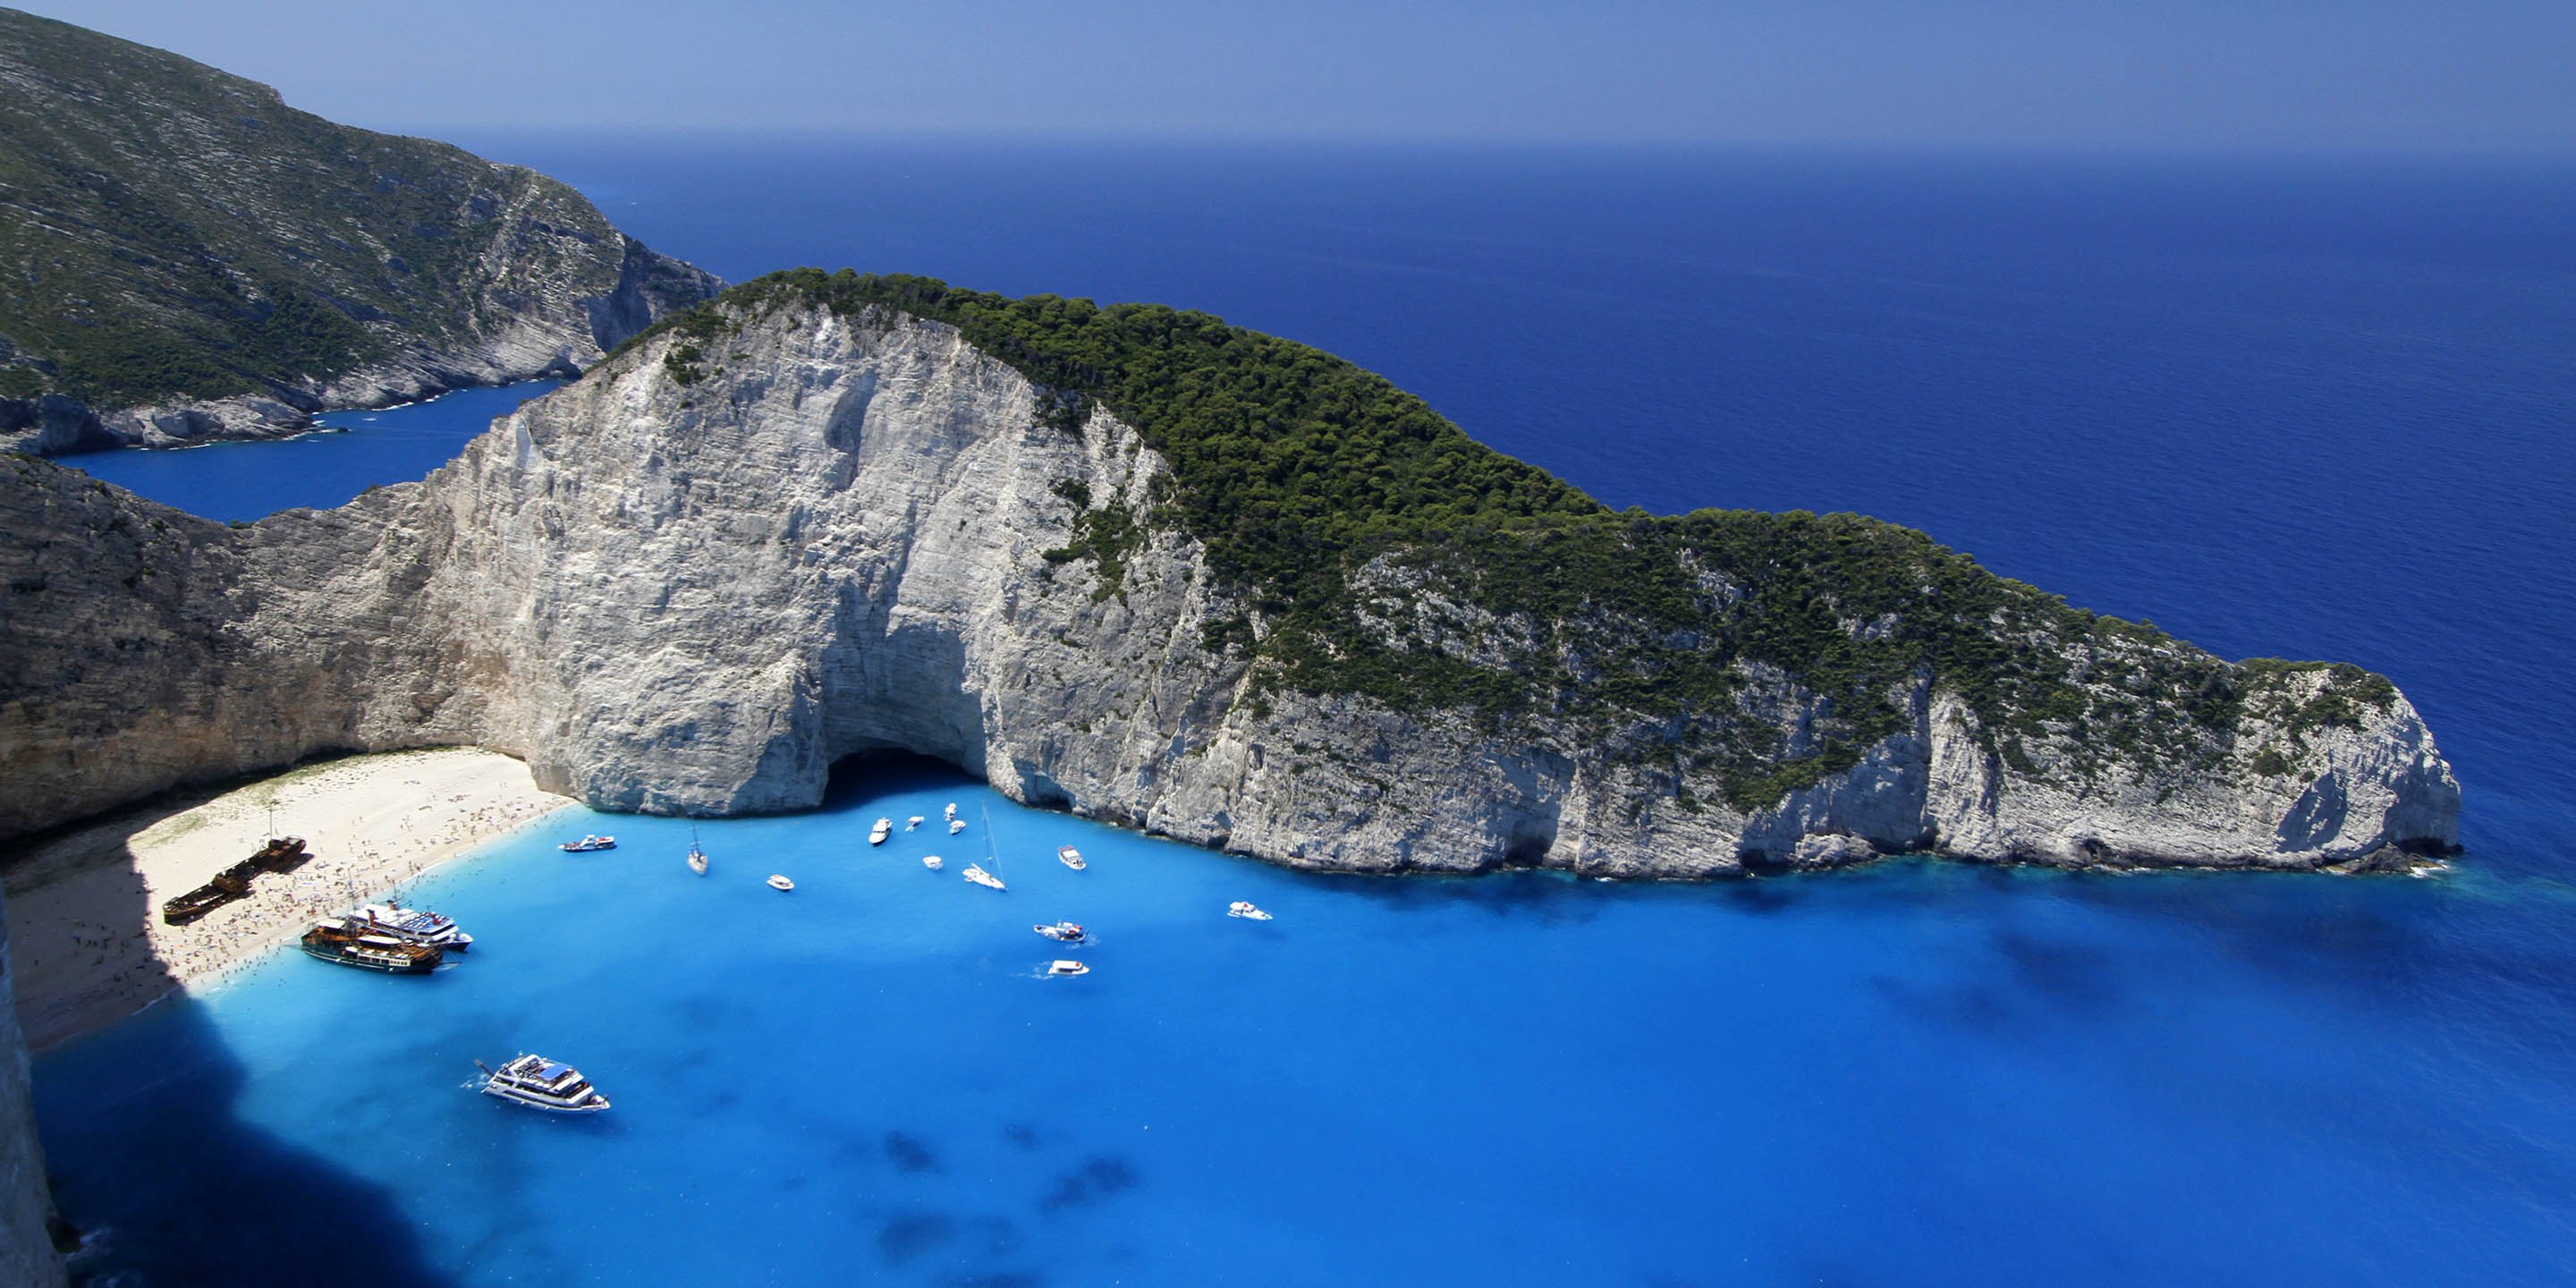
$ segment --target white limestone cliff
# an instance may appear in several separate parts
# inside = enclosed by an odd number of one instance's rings
[[[291,511],[237,533],[19,467],[0,567],[50,633],[16,647],[25,681],[0,704],[0,770],[27,789],[0,806],[0,834],[46,825],[175,783],[340,750],[472,742],[525,758],[544,785],[607,809],[700,813],[792,810],[817,803],[835,759],[895,748],[950,760],[1019,798],[1296,866],[1384,872],[1540,865],[1599,875],[1698,877],[1780,866],[1829,866],[1902,850],[2063,865],[2373,866],[2454,845],[2459,791],[2415,711],[2397,694],[2339,724],[2287,720],[2323,672],[2274,676],[2213,763],[2183,771],[2082,763],[2078,746],[2033,740],[2026,769],[2007,767],[1960,698],[1921,677],[1903,698],[1913,720],[1843,772],[1748,814],[1732,810],[1708,773],[1609,754],[1543,719],[1497,732],[1464,713],[1255,685],[1243,657],[1204,648],[1202,630],[1242,610],[1210,577],[1194,540],[1150,521],[1113,594],[1089,560],[1049,561],[1074,533],[1074,492],[1151,513],[1161,460],[1128,425],[1096,412],[1078,435],[1041,424],[1039,391],[944,324],[791,305],[715,345],[696,384],[675,378],[663,336],[502,421],[427,482],[380,489],[335,512]],[[1764,717],[1792,729],[1815,715],[1811,695],[1773,676]]]

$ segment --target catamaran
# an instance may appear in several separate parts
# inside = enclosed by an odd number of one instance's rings
[[[523,1106],[548,1112],[567,1113],[601,1112],[611,1107],[609,1100],[592,1086],[576,1068],[537,1055],[522,1054],[495,1071],[478,1060],[473,1063],[487,1075],[480,1092]]]

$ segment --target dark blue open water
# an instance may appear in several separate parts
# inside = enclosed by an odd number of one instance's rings
[[[676,824],[573,819],[628,838],[617,853],[569,860],[533,836],[431,877],[423,891],[486,937],[473,960],[430,981],[367,979],[283,956],[232,988],[156,1011],[38,1063],[40,1112],[73,1218],[114,1228],[112,1261],[158,1282],[262,1282],[369,1241],[395,1281],[1055,1283],[2567,1283],[2576,1264],[2576,762],[2559,749],[2576,709],[2565,666],[2576,624],[2576,167],[2453,163],[1377,151],[521,137],[463,141],[575,181],[637,236],[737,279],[795,262],[929,273],[986,289],[1167,300],[1323,346],[1390,375],[1483,439],[1623,505],[1855,509],[1920,526],[1998,570],[2239,656],[2344,657],[2388,672],[2421,706],[2466,786],[2468,857],[2443,880],[2076,876],[1927,864],[1709,887],[1307,878],[1017,809],[935,768],[852,767],[824,814],[707,826],[716,875],[688,878]],[[80,463],[218,518],[338,499],[427,466],[369,443],[464,432],[446,403],[384,414],[385,434]],[[581,1062],[620,1102],[601,1123],[518,1116],[456,1089],[467,1061],[529,1046]],[[1009,894],[922,872],[911,839],[867,852],[866,821],[989,801]],[[1104,932],[1084,980],[1033,979],[1050,950],[1026,926],[1062,914]],[[193,462],[296,452],[222,482]],[[1275,909],[1268,927],[1219,916],[1232,897]],[[1095,860],[1079,877],[1045,858],[1068,840]],[[250,1178],[319,1197],[285,1211]]]

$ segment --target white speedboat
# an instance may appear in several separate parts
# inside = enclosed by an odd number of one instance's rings
[[[481,1093],[541,1111],[563,1113],[583,1113],[605,1111],[611,1103],[574,1068],[538,1055],[522,1054],[495,1071],[478,1060],[474,1063],[487,1074]]]
[[[998,890],[1007,889],[1002,880],[987,871],[979,865],[970,864],[963,872],[964,878],[970,882]]]
[[[436,947],[448,952],[463,952],[470,948],[474,938],[449,918],[433,911],[407,909],[391,904],[368,904],[345,916],[345,924],[353,930]]]
[[[943,861],[939,855],[925,855],[922,860],[924,867],[933,871],[941,870]]]
[[[1085,870],[1087,864],[1078,850],[1071,846],[1061,846],[1058,851],[1059,860],[1068,868],[1077,871]]]
[[[1067,921],[1060,921],[1051,925],[1042,924],[1032,926],[1035,933],[1059,942],[1070,944],[1080,944],[1087,941],[1087,933],[1081,925]]]
[[[967,825],[964,820],[952,818],[949,822],[948,831],[952,836],[963,832]]]
[[[904,830],[908,832],[915,830],[925,821],[925,816],[910,816],[906,822]]]
[[[1235,901],[1229,905],[1227,915],[1231,917],[1261,921],[1269,921],[1273,919],[1272,915],[1247,901]]]
[[[766,884],[772,888],[781,891],[792,891],[795,887],[794,882],[782,874],[773,874],[766,879]]]
[[[1058,959],[1051,962],[1047,973],[1051,976],[1079,976],[1089,973],[1089,967],[1080,961],[1065,959]]]
[[[892,829],[892,823],[890,818],[881,817],[873,824],[869,837],[869,844],[874,845],[880,845],[890,836]]]
[[[581,853],[612,849],[616,847],[616,842],[613,836],[597,835],[586,835],[577,841],[560,843],[558,849],[570,853]]]
[[[949,820],[954,821],[957,815],[957,808],[956,803],[952,802],[945,805],[944,810],[944,817]]]

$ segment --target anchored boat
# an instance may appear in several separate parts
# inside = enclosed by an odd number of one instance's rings
[[[774,874],[767,878],[766,883],[772,888],[783,892],[795,889],[794,882],[782,874]]]
[[[869,837],[869,844],[874,845],[880,845],[890,836],[892,829],[891,818],[881,817],[873,824]]]
[[[450,952],[463,952],[470,948],[473,938],[448,917],[433,911],[405,909],[393,904],[367,904],[343,919],[349,928],[431,946]]]
[[[699,843],[696,828],[692,827],[692,843],[686,857],[687,864],[694,873],[702,876],[706,874],[708,869],[708,857],[703,851]]]
[[[939,855],[924,855],[922,861],[924,867],[935,872],[942,868],[942,860]]]
[[[910,816],[907,821],[904,830],[908,832],[917,829],[925,820],[924,816]]]
[[[608,850],[616,847],[616,842],[613,836],[597,835],[586,835],[577,841],[560,843],[558,849],[570,853],[579,853]]]
[[[1007,889],[1002,880],[987,871],[979,865],[970,864],[963,872],[964,878],[970,882],[997,890]]]
[[[437,947],[404,941],[387,935],[365,933],[343,924],[324,922],[314,925],[302,938],[301,947],[307,955],[336,964],[391,974],[428,974],[443,962],[443,952]]]
[[[1061,846],[1057,852],[1061,862],[1070,869],[1077,871],[1085,870],[1087,865],[1078,850],[1071,846]]]
[[[1081,925],[1067,921],[1060,921],[1051,925],[1033,925],[1034,933],[1067,944],[1081,944],[1087,941],[1086,931]]]
[[[1052,976],[1079,976],[1089,973],[1089,967],[1080,961],[1065,959],[1057,959],[1050,963],[1048,974]]]
[[[1248,901],[1235,901],[1229,905],[1227,915],[1231,917],[1261,921],[1274,920],[1271,914],[1258,908]]]
[[[481,1093],[537,1110],[562,1113],[600,1112],[610,1108],[610,1101],[593,1087],[576,1068],[537,1055],[522,1054],[495,1071],[478,1060],[473,1063],[487,1075]]]

